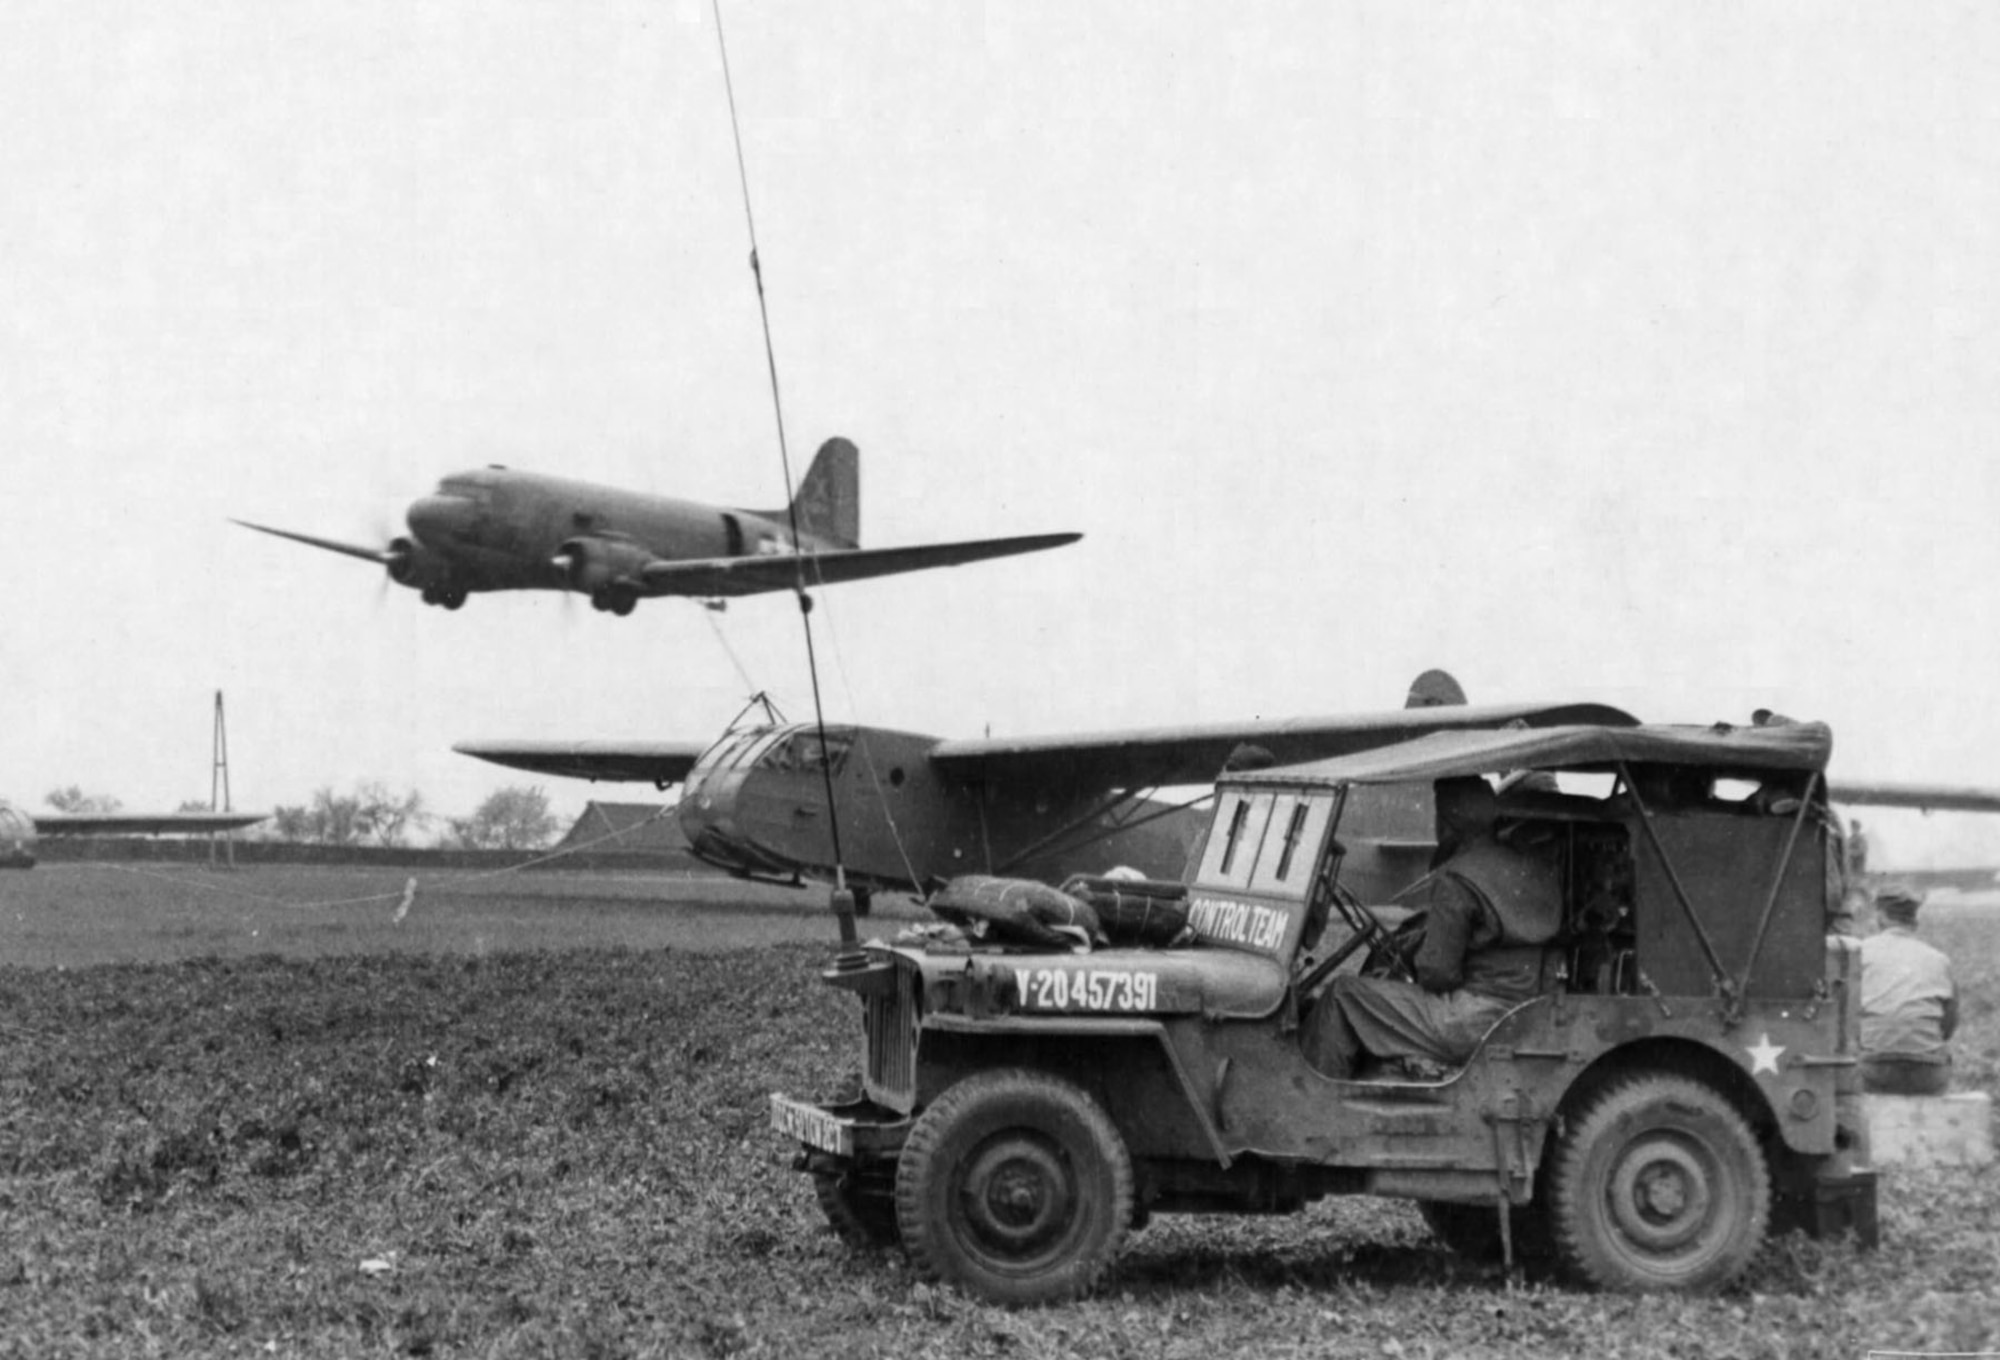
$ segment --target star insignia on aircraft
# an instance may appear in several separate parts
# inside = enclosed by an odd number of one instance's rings
[[[1745,1047],[1751,1059],[1753,1076],[1767,1071],[1775,1075],[1779,1073],[1779,1059],[1785,1050],[1785,1046],[1773,1044],[1768,1033],[1760,1034],[1759,1043]]]

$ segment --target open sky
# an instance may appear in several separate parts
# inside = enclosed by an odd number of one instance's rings
[[[826,590],[813,617],[828,715],[947,735],[1042,733],[1396,707],[1416,671],[1447,666],[1479,701],[1592,697],[1665,721],[1741,720],[1761,705],[1834,724],[1837,775],[2000,785],[2000,9],[1970,4],[1160,4],[724,1],[794,476],[831,433],[861,445],[866,545],[1080,529],[1084,542],[1051,554]],[[212,695],[226,692],[234,801],[259,808],[378,779],[458,815],[516,776],[450,753],[465,737],[709,737],[760,688],[796,718],[812,709],[798,610],[782,595],[705,611],[662,600],[621,621],[552,595],[481,596],[449,615],[348,561],[228,526],[229,515],[377,542],[442,474],[488,461],[754,508],[786,499],[715,25],[705,0],[430,0],[305,6],[250,0],[13,0],[0,15],[0,578],[0,789],[24,804],[71,783],[145,809],[209,796]],[[2000,826],[1880,816],[1877,844],[1911,862],[2000,854]],[[590,786],[550,781],[558,809],[580,808]]]

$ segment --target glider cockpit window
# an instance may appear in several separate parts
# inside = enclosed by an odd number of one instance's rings
[[[768,733],[759,729],[751,729],[728,734],[700,759],[697,768],[707,770],[731,768],[739,764],[745,751]]]
[[[831,732],[822,736],[817,730],[801,730],[793,733],[784,741],[773,746],[760,763],[764,768],[798,772],[816,772],[824,767],[834,773],[839,773],[852,743],[851,735]]]

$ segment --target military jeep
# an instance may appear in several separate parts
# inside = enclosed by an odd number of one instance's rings
[[[902,1246],[919,1269],[996,1302],[1047,1302],[1087,1291],[1153,1213],[1285,1213],[1327,1194],[1407,1197],[1451,1249],[1514,1264],[1545,1265],[1587,1285],[1626,1290],[1715,1290],[1737,1276],[1770,1230],[1853,1231],[1872,1245],[1877,1220],[1858,1082],[1858,948],[1830,927],[1840,896],[1838,831],[1825,802],[1826,726],[1783,722],[1745,727],[1579,727],[1442,733],[1333,760],[1225,776],[1182,886],[1187,931],[1176,945],[1057,949],[995,941],[922,941],[852,950],[823,976],[861,999],[865,1045],[860,1092],[832,1104],[772,1096],[773,1127],[796,1142],[828,1219],[851,1242]],[[1504,836],[1559,866],[1565,924],[1546,954],[1543,990],[1496,1021],[1463,1067],[1438,1073],[1385,1068],[1330,1080],[1302,1056],[1300,1023],[1336,971],[1393,968],[1400,951],[1386,917],[1343,884],[1343,827],[1394,800],[1429,799],[1433,780],[1469,776],[1494,779]]]

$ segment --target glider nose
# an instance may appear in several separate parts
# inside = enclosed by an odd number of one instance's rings
[[[410,505],[406,516],[409,527],[419,538],[433,543],[464,538],[469,533],[472,522],[472,507],[464,498],[445,495],[433,495],[420,498]]]
[[[771,855],[740,829],[732,813],[731,799],[718,806],[710,799],[692,801],[684,797],[679,812],[680,824],[694,857],[733,874],[778,873],[790,868],[784,862]]]

